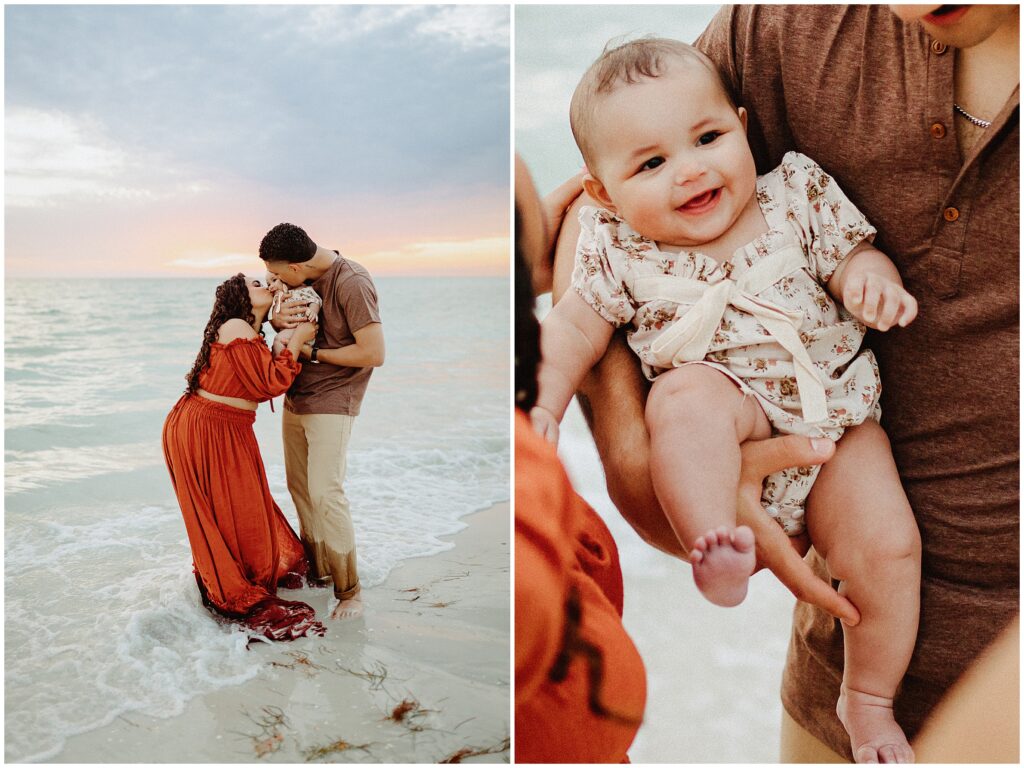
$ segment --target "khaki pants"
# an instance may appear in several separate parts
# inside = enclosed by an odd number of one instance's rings
[[[848,763],[846,759],[836,753],[801,726],[783,708],[782,717],[780,748],[780,763],[797,763],[802,764],[813,763],[817,764]]]
[[[282,426],[287,484],[299,517],[301,538],[313,569],[313,576],[318,579],[333,578],[335,597],[347,600],[359,591],[354,532],[348,502],[343,487],[346,471],[346,455],[354,417],[345,415],[329,414],[295,414],[284,408]]]

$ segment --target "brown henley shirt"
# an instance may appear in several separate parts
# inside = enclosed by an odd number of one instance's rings
[[[921,623],[915,651],[896,703],[896,717],[912,738],[943,693],[1019,610],[1019,89],[1015,91],[981,141],[962,159],[957,145],[953,107],[955,50],[933,43],[918,24],[905,25],[884,6],[724,6],[697,43],[717,62],[730,89],[750,114],[750,138],[760,173],[775,167],[788,149],[800,151],[820,163],[879,231],[875,244],[892,258],[921,309],[912,326],[867,336],[881,368],[883,421],[921,532],[923,547]],[[839,753],[851,758],[848,737],[834,712],[842,671],[842,635],[839,623],[820,611],[798,602],[782,691],[784,707],[800,724]],[[813,554],[816,570],[825,578],[823,562]]]
[[[355,333],[367,325],[380,321],[375,286],[366,269],[357,263],[339,256],[322,276],[312,283],[313,288],[323,301],[315,343],[319,348],[333,349],[355,344]],[[306,361],[288,392],[285,404],[290,411],[299,414],[326,414],[357,415],[373,368],[338,366],[323,362],[315,365]]]

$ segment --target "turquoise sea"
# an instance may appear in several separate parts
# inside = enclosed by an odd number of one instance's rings
[[[58,754],[67,736],[96,728],[129,711],[171,717],[195,694],[251,679],[260,669],[241,631],[213,619],[199,602],[186,535],[162,456],[159,437],[165,416],[184,389],[184,377],[196,355],[218,279],[48,280],[8,279],[5,292],[5,652],[6,759],[39,762]],[[378,278],[377,282],[387,349],[386,365],[375,371],[353,433],[349,456],[347,490],[353,509],[362,579],[366,586],[378,585],[402,559],[434,553],[451,546],[437,538],[465,527],[459,518],[510,497],[509,414],[509,284],[506,278]],[[275,414],[261,404],[255,426],[275,499],[297,528],[294,509],[285,485],[278,397]]]

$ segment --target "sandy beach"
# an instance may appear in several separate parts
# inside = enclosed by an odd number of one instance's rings
[[[468,527],[450,538],[456,546],[440,554],[406,560],[380,585],[364,591],[365,615],[357,620],[328,622],[327,636],[277,644],[253,644],[250,651],[266,661],[259,675],[250,681],[191,699],[181,716],[162,719],[128,713],[107,726],[70,738],[53,762],[390,762],[509,762],[509,636],[509,504],[503,503],[464,518]],[[288,594],[310,601],[322,619],[328,611],[329,589]]]

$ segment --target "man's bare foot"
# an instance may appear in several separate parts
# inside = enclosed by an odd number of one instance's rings
[[[331,619],[347,619],[356,618],[362,615],[363,611],[363,606],[360,595],[358,594],[348,599],[340,600],[334,608],[331,614]]]
[[[914,754],[903,731],[893,717],[893,700],[849,689],[843,684],[837,707],[837,714],[850,736],[852,752],[856,763],[914,763]]]
[[[708,600],[717,605],[728,607],[737,605],[743,601],[747,593],[748,581],[755,568],[755,540],[750,527],[742,526],[732,529],[723,526],[708,532],[696,540],[690,558],[697,587]]]

